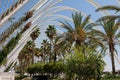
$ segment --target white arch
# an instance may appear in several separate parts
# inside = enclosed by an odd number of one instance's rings
[[[36,20],[34,24],[37,24],[38,21],[39,23],[38,25],[42,23],[39,22],[45,23],[44,21],[50,21],[58,19],[62,19],[67,20],[72,22],[72,18],[71,20],[69,17],[62,15],[56,14],[52,14],[54,15],[51,15],[47,17],[41,19],[40,17],[38,20]]]
[[[32,10],[38,10],[42,5],[43,4],[47,2],[49,0],[41,0],[30,9]]]
[[[39,15],[39,16],[44,12],[55,5],[56,4],[62,1],[60,0],[56,0],[58,1],[50,2],[48,3],[50,4],[46,3],[49,4],[45,6],[44,4],[47,2],[49,1],[47,1],[43,3],[40,3],[42,4],[36,7],[38,9],[34,12],[34,16],[33,14],[32,18],[31,18],[26,22],[30,22],[34,19]]]
[[[98,3],[93,0],[86,0],[91,4],[96,8],[102,7],[98,4]],[[101,11],[101,13],[104,17],[104,15],[108,15],[110,14],[106,11]]]

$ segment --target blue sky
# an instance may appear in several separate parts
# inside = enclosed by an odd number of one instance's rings
[[[92,5],[90,3],[89,4],[87,0],[64,0],[58,4],[56,5],[58,6],[62,6],[60,5],[65,6],[69,6],[79,10],[84,13],[88,15],[90,14],[93,21],[95,21],[102,16],[100,12],[95,12],[96,8]],[[30,0],[27,4],[16,13],[13,17],[15,17],[15,20],[13,22],[19,19],[25,12],[29,11],[36,2],[40,0]],[[118,4],[117,0],[93,0],[98,3],[102,6],[107,5],[115,5],[119,6],[120,4]],[[108,64],[106,68],[106,70],[111,70],[111,62],[109,56],[107,56],[106,55],[105,60]],[[60,11],[62,12],[57,12],[57,13],[65,15],[69,17],[71,17],[72,12],[70,11]],[[44,36],[44,32],[43,31],[40,37],[36,40],[37,46],[39,46],[42,39],[46,38],[42,36]],[[8,28],[11,23],[9,22],[8,22],[4,25],[3,26],[5,27],[0,29],[0,33],[6,29]],[[0,14],[2,10],[4,7],[5,9],[5,5],[1,4],[0,9]],[[8,1],[10,0],[0,0],[1,3],[4,3],[4,1]],[[118,63],[115,65],[117,65],[117,69],[120,69]],[[12,4],[8,4],[10,5],[7,5],[7,7],[8,7]],[[43,28],[42,28],[42,31],[46,30]],[[14,0],[14,1],[18,1],[16,0]],[[11,1],[13,1],[11,0],[10,1],[12,3]],[[119,52],[118,53],[119,55]]]

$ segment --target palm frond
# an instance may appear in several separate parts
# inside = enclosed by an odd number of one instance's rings
[[[120,38],[120,32],[118,32],[115,37],[114,39],[116,39]]]
[[[104,38],[105,39],[107,39],[106,34],[104,32],[94,29],[92,29],[91,33],[97,35],[95,36],[100,36]]]
[[[104,6],[97,9],[96,11],[105,10],[115,10],[116,12],[120,11],[120,7],[115,6],[111,5],[107,5],[109,6]]]
[[[107,20],[112,20],[119,19],[120,17],[120,16],[110,15],[106,16],[104,16],[98,19],[96,22]]]
[[[66,21],[65,22],[59,21],[62,25],[60,26],[69,31],[70,31],[74,30],[73,29],[71,25]]]
[[[75,27],[76,28],[81,25],[82,21],[82,17],[81,13],[77,13],[77,12],[74,14],[72,14],[72,17]]]
[[[91,28],[98,25],[94,23],[90,23],[84,27],[84,30],[87,31],[91,29],[93,29]]]
[[[88,24],[90,19],[90,15],[88,15],[83,21],[81,25],[82,28],[83,26],[83,28]]]

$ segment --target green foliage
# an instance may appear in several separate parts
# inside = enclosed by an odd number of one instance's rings
[[[7,63],[7,59],[5,57],[1,64],[4,65]]]
[[[34,64],[30,66],[27,68],[27,72],[30,74],[40,73],[43,74],[44,70],[43,71],[44,67],[43,69],[44,65],[43,63],[38,63],[40,64]]]
[[[115,76],[112,74],[106,74],[104,77],[103,76],[101,80],[120,80],[120,75],[116,76]]]
[[[44,73],[55,74],[53,73],[58,74],[64,72],[64,66],[63,62],[59,62],[53,63],[55,62],[52,62],[48,63],[40,63],[34,64],[32,65],[27,68],[27,72],[30,74],[34,74],[33,75],[37,73],[40,74],[46,74]]]
[[[56,36],[56,27],[55,29],[54,25],[48,25],[50,26],[46,29],[45,33],[46,33],[48,38],[51,40]]]
[[[78,50],[78,48],[74,50],[74,52],[66,58],[66,67],[65,71],[66,69],[66,73],[67,75],[69,80],[72,79],[70,80],[74,80],[75,78],[79,78],[77,79],[82,80],[95,79],[99,80],[98,77],[99,79],[102,71],[103,71],[104,63],[100,55],[96,54],[98,53],[94,51],[86,47],[87,48],[80,47]]]
[[[34,63],[34,55],[35,47],[35,43],[32,41],[28,41],[26,45],[24,46],[23,50],[19,53],[18,58],[19,62],[20,72],[22,74],[24,74],[25,71],[28,66]]]
[[[18,76],[17,77],[16,75],[15,80],[21,80],[26,77],[28,76],[20,75]]]

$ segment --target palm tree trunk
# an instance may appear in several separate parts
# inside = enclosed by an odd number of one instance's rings
[[[54,53],[54,64],[56,61],[56,50]]]
[[[115,68],[114,55],[114,44],[113,43],[109,43],[109,52],[111,53],[111,57],[112,67],[112,73],[115,74]]]

